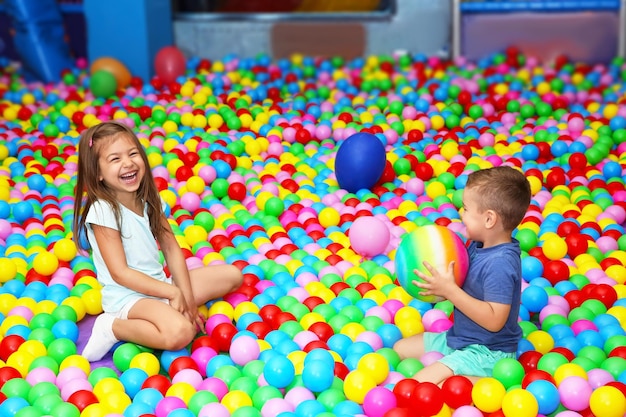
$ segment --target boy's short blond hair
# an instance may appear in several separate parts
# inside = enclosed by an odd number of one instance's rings
[[[531,192],[530,185],[523,173],[516,169],[508,166],[500,166],[472,172],[468,177],[466,185],[466,189],[470,188],[475,191],[479,198],[477,202],[479,211],[493,210],[498,214],[501,219],[505,229],[511,231],[520,224],[529,206],[531,198]]]

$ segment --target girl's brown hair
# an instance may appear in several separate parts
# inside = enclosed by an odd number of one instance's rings
[[[108,202],[113,209],[116,217],[118,227],[121,231],[121,212],[119,203],[112,192],[103,182],[98,180],[100,174],[99,169],[100,152],[104,144],[120,135],[127,137],[135,143],[146,167],[145,174],[137,191],[137,199],[140,204],[147,204],[147,212],[151,230],[157,241],[162,237],[166,230],[161,221],[163,213],[160,196],[152,174],[146,152],[134,132],[127,126],[119,122],[109,121],[91,127],[82,133],[78,146],[78,159],[77,180],[75,192],[73,229],[74,240],[79,248],[87,251],[86,231],[85,218],[93,204],[98,200]]]

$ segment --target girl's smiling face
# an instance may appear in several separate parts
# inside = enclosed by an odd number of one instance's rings
[[[120,202],[133,202],[136,196],[137,191],[145,174],[146,168],[144,161],[136,144],[132,139],[123,134],[120,134],[113,137],[100,149],[99,166],[99,181],[102,181],[116,196]]]

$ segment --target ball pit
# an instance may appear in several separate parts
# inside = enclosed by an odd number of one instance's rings
[[[465,417],[488,415],[622,416],[626,411],[626,240],[623,235],[626,218],[626,114],[623,83],[626,67],[621,57],[606,65],[579,64],[560,57],[553,63],[542,63],[511,48],[476,62],[412,55],[374,56],[347,61],[299,56],[274,61],[262,54],[253,58],[228,57],[213,62],[191,56],[185,63],[176,49],[161,50],[156,77],[144,83],[113,61],[68,69],[60,85],[27,84],[14,69],[0,68],[0,361],[0,416],[219,416],[330,415],[407,416],[415,414]],[[117,119],[134,128],[146,150],[168,217],[189,265],[230,263],[242,269],[245,283],[236,292],[201,309],[208,317],[205,332],[180,352],[155,352],[130,343],[119,343],[102,363],[88,364],[77,354],[91,316],[102,311],[93,262],[70,241],[78,134],[96,122]],[[522,249],[523,293],[519,319],[523,332],[516,359],[499,363],[492,377],[473,382],[457,375],[438,387],[409,378],[439,355],[430,352],[421,359],[401,359],[390,349],[398,339],[425,331],[444,331],[453,323],[452,306],[445,301],[418,299],[398,281],[405,263],[398,265],[403,239],[421,228],[436,226],[463,236],[459,213],[465,180],[473,170],[506,164],[518,167],[528,177],[534,198],[515,235]],[[365,161],[354,159],[366,146]]]

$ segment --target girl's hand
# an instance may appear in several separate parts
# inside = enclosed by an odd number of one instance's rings
[[[427,296],[431,295],[446,298],[447,300],[449,294],[456,288],[458,288],[454,275],[454,260],[448,266],[445,271],[438,270],[427,262],[424,263],[425,268],[429,271],[431,275],[425,274],[416,269],[414,272],[422,281],[413,280],[413,284],[422,289],[421,295]]]
[[[192,305],[187,304],[187,307],[183,313],[188,320],[196,325],[197,331],[204,332],[205,328],[205,321],[204,317],[199,311],[197,307]]]
[[[177,311],[180,313],[184,314],[186,309],[186,302],[184,297],[182,293],[178,287],[174,286],[173,285],[174,290],[173,295],[169,300],[170,306],[171,306]]]

